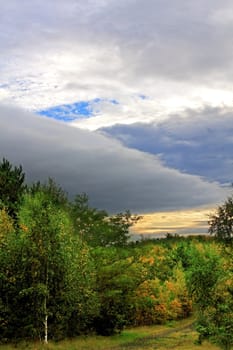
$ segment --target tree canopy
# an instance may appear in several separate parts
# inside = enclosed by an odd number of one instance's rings
[[[103,335],[110,335],[121,331],[125,326],[152,325],[190,316],[194,304],[197,317],[197,328],[201,340],[205,338],[219,345],[225,350],[231,349],[233,344],[233,283],[233,270],[232,245],[223,244],[211,237],[182,237],[176,236],[159,239],[130,242],[130,228],[141,218],[127,211],[113,215],[106,211],[90,207],[88,194],[78,194],[72,202],[62,188],[51,178],[45,183],[38,182],[26,188],[22,167],[14,167],[5,158],[0,165],[1,184],[0,201],[0,342],[8,342],[13,340],[32,339],[48,341],[94,332]],[[210,219],[210,232],[225,241],[232,239],[232,209],[233,199],[229,198]]]
[[[224,241],[231,242],[232,242],[233,234],[233,195],[227,199],[224,203],[224,204],[218,207],[216,213],[211,215],[210,217],[209,224],[209,233],[213,235],[217,238]]]
[[[22,166],[13,166],[7,159],[3,158],[3,159],[0,163],[0,207],[1,209],[5,208],[11,217],[16,221],[19,207],[24,192],[26,187],[24,182],[25,178],[25,174],[23,171]]]
[[[84,194],[77,195],[74,200],[71,204],[71,211],[74,224],[77,234],[85,241],[91,246],[95,247],[96,246],[125,246],[129,240],[130,234],[129,230],[140,218],[140,216],[131,214],[130,211],[113,215],[109,215],[106,210],[100,210],[93,208],[89,205],[89,199],[86,193],[82,193]]]

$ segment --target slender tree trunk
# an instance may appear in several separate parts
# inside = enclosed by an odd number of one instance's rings
[[[44,343],[47,344],[48,344],[48,320],[47,303],[47,293],[44,298],[44,318],[45,316],[44,323]],[[46,294],[48,291],[48,261],[46,264]]]
[[[48,317],[47,313],[45,313],[44,328],[44,343],[47,344],[48,342]],[[46,308],[46,304],[47,300],[46,302],[46,296],[45,299],[45,308]],[[48,311],[46,309],[44,310]]]

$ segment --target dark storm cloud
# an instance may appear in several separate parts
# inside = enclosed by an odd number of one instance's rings
[[[196,176],[186,175],[162,165],[156,157],[139,151],[129,149],[121,145],[118,141],[114,141],[100,134],[82,130],[68,126],[62,123],[37,116],[17,108],[12,108],[0,106],[0,128],[1,132],[0,143],[0,158],[5,157],[15,164],[22,164],[27,175],[28,181],[41,180],[46,180],[50,175],[71,194],[87,192],[95,206],[112,211],[120,211],[128,208],[133,211],[139,212],[177,209],[181,208],[213,203],[225,197],[225,191],[215,183],[205,182]]]
[[[197,111],[188,110],[183,116],[173,115],[166,121],[159,123],[144,124],[118,125],[108,128],[102,129],[108,134],[122,141],[125,146],[129,147],[153,154],[158,155],[163,163],[170,167],[175,168],[182,172],[199,175],[211,181],[218,181],[222,183],[229,183],[233,181],[233,158],[232,154],[233,148],[233,111],[228,109],[220,108],[207,108]]]

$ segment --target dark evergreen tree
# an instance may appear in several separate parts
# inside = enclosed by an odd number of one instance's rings
[[[54,179],[49,177],[47,182],[43,183],[39,181],[38,181],[34,183],[29,187],[28,188],[28,193],[32,194],[33,195],[37,193],[38,192],[42,192],[47,195],[52,203],[59,208],[63,209],[68,208],[69,202],[67,194],[63,189],[63,188],[56,183]]]
[[[23,170],[21,165],[17,167],[12,165],[7,159],[3,158],[2,162],[0,162],[0,209],[5,208],[10,216],[11,216],[16,223],[17,219],[17,215],[22,198],[24,192],[26,187],[24,183],[25,177]]]

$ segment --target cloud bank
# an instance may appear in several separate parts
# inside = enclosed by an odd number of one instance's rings
[[[216,183],[209,183],[196,176],[183,174],[176,170],[164,166],[156,156],[139,151],[126,148],[120,143],[98,133],[71,127],[63,123],[34,115],[19,108],[8,107],[1,105],[0,110],[0,158],[5,157],[15,164],[21,163],[27,175],[28,181],[45,180],[50,176],[54,178],[70,195],[85,192],[90,196],[91,202],[95,207],[106,209],[112,212],[128,209],[134,212],[163,211],[214,203],[223,199],[227,193]]]
[[[233,162],[232,158],[233,142],[233,113],[232,109],[222,108],[206,108],[199,110],[188,110],[181,115],[172,115],[165,122],[139,123],[128,125],[116,125],[109,128],[101,129],[106,133],[121,141],[125,146],[159,156],[160,160],[167,166],[174,168],[184,173],[194,174],[202,177],[210,181],[217,181],[223,184],[228,184],[232,183],[233,177]]]

